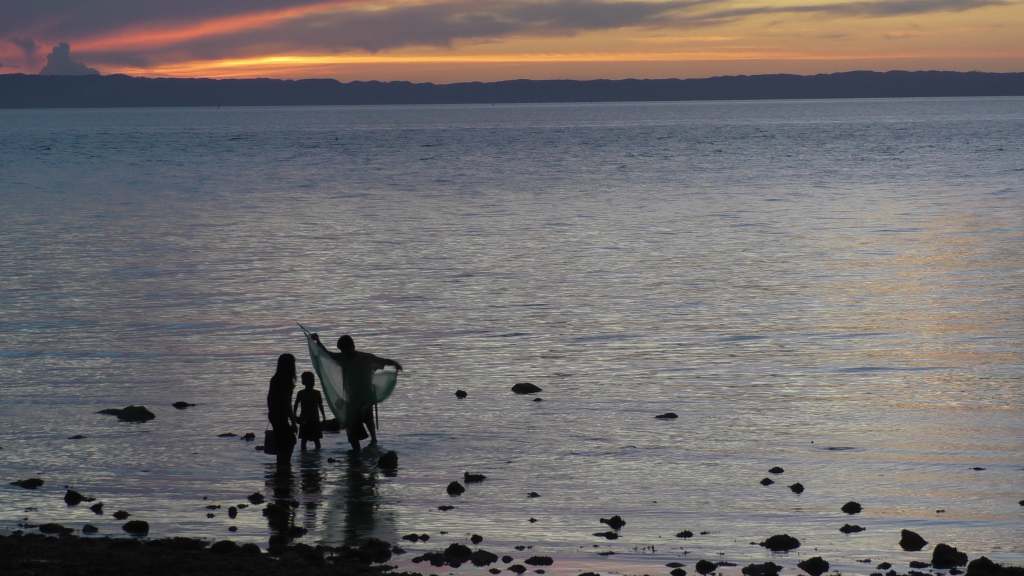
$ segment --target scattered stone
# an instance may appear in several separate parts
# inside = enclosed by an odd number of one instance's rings
[[[855,533],[860,532],[865,530],[865,528],[858,525],[845,524],[838,530],[845,534]]]
[[[508,555],[504,555],[503,557],[502,555],[501,561],[506,564],[507,564],[511,563],[514,559],[512,556]]]
[[[610,540],[618,539],[619,535],[613,531],[607,531],[605,532],[599,532],[592,534],[595,536],[603,537]]]
[[[541,388],[531,383],[525,382],[521,382],[514,385],[511,390],[517,394],[530,394],[542,392]]]
[[[665,420],[674,419],[678,418],[678,414],[677,414],[673,412],[668,412],[658,415],[656,415],[655,418]]]
[[[457,543],[453,543],[448,546],[443,553],[444,556],[451,565],[456,562],[460,564],[470,560],[473,551],[467,546]]]
[[[948,569],[966,565],[968,561],[968,556],[955,548],[941,542],[934,548],[931,563],[934,568],[939,569]]]
[[[103,506],[104,506],[102,502],[97,503],[90,506],[90,510],[94,512],[94,513],[98,515],[102,515],[103,513]]]
[[[966,576],[1020,576],[1024,575],[1024,568],[1018,567],[1007,567],[995,563],[987,557],[983,556],[970,562],[967,567]]]
[[[259,492],[255,492],[247,497],[247,498],[250,503],[254,505],[258,505],[264,503],[265,499],[263,495]]]
[[[539,397],[535,397],[533,400],[533,402],[543,402],[544,400],[543,398]]]
[[[148,534],[149,530],[149,526],[147,522],[139,520],[133,520],[125,523],[122,527],[124,531],[132,535],[139,536],[144,536]]]
[[[578,575],[579,576],[599,576],[599,574],[592,572],[585,572]]]
[[[154,419],[156,416],[144,406],[130,405],[122,409],[105,409],[98,412],[99,414],[112,415],[116,416],[120,421],[135,422],[145,422]]]
[[[972,470],[977,471],[983,471],[987,469],[983,467],[982,467],[973,467]]]
[[[237,437],[237,434],[228,432],[230,433],[223,433],[218,435],[218,437],[222,438],[226,438]]]
[[[238,512],[238,508],[234,506],[230,506],[228,509],[228,514],[229,518],[233,519],[237,517]]]
[[[172,404],[173,407],[179,410],[183,410],[192,407],[196,406],[196,404],[186,402],[182,401],[179,401]]]
[[[86,523],[82,528],[83,534],[95,534],[100,530],[96,526]]]
[[[27,479],[11,482],[10,484],[16,486],[26,489],[36,489],[43,485],[44,481],[38,478],[31,478]]]
[[[532,491],[527,494],[527,496],[530,498],[536,498],[540,497],[540,494],[534,491]]]
[[[698,561],[694,569],[700,574],[705,575],[709,574],[717,569],[717,565],[709,561],[703,559]]]
[[[609,518],[600,518],[599,521],[607,525],[616,531],[621,529],[626,523],[619,515],[614,515]]]
[[[211,513],[207,513],[206,516],[209,519],[211,519],[215,517],[215,514]]]
[[[910,568],[919,569],[927,568],[931,565],[929,563],[915,560],[909,563]]]
[[[547,556],[532,556],[524,561],[524,563],[533,566],[551,566],[554,562],[552,558]]]
[[[800,494],[804,492],[804,486],[800,483],[798,482],[791,485],[789,485],[789,489],[793,492],[797,494]]]
[[[449,511],[455,508],[453,507],[455,506],[447,505],[440,505],[439,507],[438,505],[438,510],[443,511]]]
[[[446,488],[448,495],[453,497],[461,495],[465,492],[465,487],[457,481],[452,481]]]
[[[774,484],[775,482],[769,478],[766,477],[761,480],[760,479],[760,484],[764,486],[768,486]]]
[[[527,568],[519,564],[513,564],[506,569],[517,574],[521,574],[526,572]]]
[[[81,434],[77,434],[67,438],[70,440],[77,440],[84,439],[87,437]]]
[[[460,399],[464,399],[469,395],[466,391],[459,389],[460,390],[456,390],[455,394],[456,398]]]
[[[670,576],[686,576],[687,572],[682,568],[675,568],[670,571]]]
[[[69,528],[57,523],[46,523],[39,526],[38,529],[42,534],[52,534],[67,535],[72,533],[73,529]]]
[[[470,540],[474,545],[478,545],[479,544],[483,541],[483,537],[478,534],[475,534],[471,535]]]
[[[901,537],[899,544],[902,549],[906,551],[919,551],[928,543],[920,535],[912,531],[905,529],[901,531]]]
[[[412,533],[404,535],[400,539],[412,542],[418,542],[420,539],[420,535],[415,533]]]
[[[694,533],[688,530],[683,530],[685,531],[678,532],[676,535],[677,538],[682,538],[687,539],[693,537]]]
[[[666,567],[673,568],[677,568],[682,567],[685,565],[679,562],[670,562],[665,564]]]
[[[771,562],[767,562],[762,564],[750,564],[742,568],[741,572],[747,576],[777,576],[781,570],[782,567]]]
[[[470,554],[469,560],[474,566],[481,567],[490,565],[498,560],[498,556],[486,550],[479,549]]]
[[[501,569],[497,568],[491,568],[487,571],[491,574],[496,575],[501,573]]]
[[[467,484],[472,483],[478,483],[482,482],[487,478],[484,474],[464,472],[464,480]]]
[[[775,552],[792,550],[800,546],[799,540],[787,534],[782,534],[780,535],[774,535],[759,544],[764,547]]]
[[[830,567],[829,563],[819,556],[815,556],[798,563],[798,567],[812,576],[819,576],[828,571]]]
[[[877,565],[876,568],[880,570],[888,570],[892,568],[892,564],[888,562],[882,562]]]
[[[784,473],[784,469],[782,467],[777,466],[773,467],[769,470],[769,473],[774,474],[780,474]]]
[[[238,530],[237,526],[233,526],[233,525],[228,527],[228,531],[233,533],[238,531],[236,530]]]
[[[850,501],[842,506],[841,511],[847,514],[851,515],[859,513],[862,511],[862,506],[858,503],[854,501]]]
[[[90,502],[95,500],[95,498],[87,497],[76,491],[68,488],[64,496],[64,500],[68,506],[75,506],[83,502]]]
[[[398,456],[396,451],[389,451],[378,458],[378,465],[381,469],[392,470],[397,469],[398,465]]]
[[[531,517],[527,520],[531,523],[535,523],[539,521],[536,518],[532,517]]]
[[[251,441],[255,441],[256,437],[255,433],[249,432],[247,433],[246,433],[242,436],[242,440],[249,442]]]

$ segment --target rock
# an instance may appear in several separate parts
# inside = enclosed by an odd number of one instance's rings
[[[841,511],[847,514],[851,515],[859,513],[862,511],[862,507],[859,503],[852,501],[845,503],[841,508]]]
[[[95,534],[100,530],[96,526],[86,523],[82,528],[83,534]]]
[[[769,478],[766,477],[761,480],[760,479],[760,484],[764,486],[768,486],[774,484],[774,481]]]
[[[804,487],[800,482],[789,485],[789,489],[793,492],[797,494],[800,494],[804,492]]]
[[[919,569],[927,568],[931,565],[928,562],[916,561],[910,561],[909,566],[910,568]]]
[[[892,564],[888,562],[883,562],[879,564],[875,567],[879,570],[888,570],[892,568]]]
[[[781,570],[782,567],[771,562],[767,562],[762,564],[750,564],[742,568],[741,572],[747,576],[777,576]]]
[[[783,534],[779,535],[774,535],[759,544],[775,552],[783,551],[787,551],[798,548],[800,544],[799,540],[787,534]]]
[[[228,540],[221,540],[211,545],[209,549],[212,553],[223,554],[234,553],[240,548],[235,542]]]
[[[461,563],[469,561],[472,555],[472,550],[467,546],[457,543],[453,543],[448,546],[443,553],[444,556],[450,564],[453,561]]]
[[[248,543],[241,545],[239,549],[241,553],[252,555],[258,555],[262,554],[261,550],[257,544],[251,543]]]
[[[211,513],[207,513],[206,516],[209,519],[211,519],[215,517],[215,514]]]
[[[497,568],[491,568],[487,571],[491,574],[496,575],[501,573],[501,569]]]
[[[221,508],[221,505],[214,504],[210,504],[205,507],[206,509],[211,510],[217,510]]]
[[[400,539],[412,542],[418,542],[420,538],[418,534],[414,533],[404,535]]]
[[[527,496],[530,498],[536,498],[540,497],[540,494],[534,491],[532,491],[527,494]]]
[[[228,531],[233,533],[238,531],[238,527],[233,525],[228,527]]]
[[[599,574],[592,572],[583,572],[585,573],[581,573],[577,576],[599,576]]]
[[[116,416],[120,421],[135,422],[145,422],[154,419],[155,415],[144,406],[130,405],[122,409],[105,409],[98,412],[99,414],[112,415]]]
[[[828,571],[830,567],[829,563],[819,556],[815,556],[798,563],[798,567],[812,576],[819,576]]]
[[[899,544],[902,549],[906,551],[919,551],[928,543],[920,535],[912,531],[905,529],[901,531],[901,537]]]
[[[256,505],[262,504],[265,500],[264,496],[260,492],[255,492],[247,497],[248,500],[251,504]]]
[[[123,520],[129,517],[131,515],[125,511],[121,510],[114,512],[113,517],[118,520]]]
[[[986,557],[982,556],[970,562],[967,567],[966,576],[1020,576],[1024,575],[1024,568],[1018,567],[1005,567],[992,561]]]
[[[484,474],[464,472],[464,482],[468,484],[471,483],[478,483],[483,482],[487,478]]]
[[[774,474],[780,474],[784,473],[784,469],[782,467],[774,466],[776,467],[772,467],[769,471],[769,473]]]
[[[982,467],[973,467],[972,470],[977,471],[983,471],[987,469],[983,467]]]
[[[521,382],[514,385],[511,390],[517,394],[530,394],[542,392],[541,388],[531,383],[525,382]]]
[[[397,469],[398,465],[398,456],[396,451],[389,451],[378,458],[378,467],[382,469],[391,470]]]
[[[502,555],[501,561],[506,564],[507,564],[511,563],[514,559],[512,556],[508,555],[504,555],[503,557]]]
[[[26,489],[36,489],[43,485],[44,481],[38,478],[31,478],[27,479],[11,482],[10,484],[16,486]]]
[[[455,391],[455,395],[457,399],[465,399],[468,395],[469,394],[465,391],[460,389]]]
[[[671,412],[660,414],[655,416],[656,419],[660,419],[665,420],[674,419],[678,418],[678,414]]]
[[[87,437],[81,434],[77,434],[72,436],[68,437],[69,440],[77,440],[84,439]]]
[[[536,518],[532,517],[531,517],[527,520],[531,523],[535,523],[539,521]]]
[[[685,531],[678,532],[676,535],[677,538],[682,538],[687,539],[693,537],[694,533],[688,530],[683,530]]]
[[[179,401],[172,404],[173,407],[179,410],[183,410],[192,407],[196,406],[196,404],[186,402],[182,401]]]
[[[526,572],[527,568],[519,564],[515,564],[508,567],[507,570],[517,574],[521,574]]]
[[[607,531],[605,532],[599,532],[592,534],[595,536],[603,537],[610,540],[618,539],[619,535],[613,531]]]
[[[599,521],[607,525],[616,531],[621,529],[626,523],[619,515],[614,515],[609,518],[600,518]]]
[[[547,556],[532,556],[524,561],[524,563],[533,566],[551,566],[554,562],[552,558]]]
[[[72,533],[73,529],[69,528],[57,523],[46,523],[39,526],[38,529],[42,534],[50,534],[67,535]]]
[[[934,568],[939,569],[948,569],[966,565],[968,561],[968,556],[955,548],[941,542],[934,548],[931,563]]]
[[[469,560],[474,566],[481,567],[491,565],[498,560],[498,556],[488,551],[479,549],[470,554]]]
[[[447,505],[440,505],[442,506],[438,506],[438,510],[443,511],[449,511],[455,508],[453,507],[455,506]]]
[[[483,541],[483,537],[478,534],[475,534],[471,535],[470,540],[474,545],[478,545],[479,544]]]
[[[254,433],[250,432],[244,434],[241,438],[243,440],[248,442],[255,441],[256,437]]]
[[[234,506],[230,506],[228,509],[228,514],[229,518],[233,519],[237,517],[238,512],[238,508]]]
[[[230,433],[226,433],[218,434],[218,437],[223,438],[237,437],[237,434],[228,432]]]
[[[684,567],[685,565],[679,562],[670,562],[665,564],[666,567],[671,568],[675,568]]]
[[[713,572],[717,569],[717,565],[709,561],[702,559],[695,564],[695,569],[699,574],[706,575]]]
[[[90,506],[90,510],[94,512],[94,513],[98,515],[102,515],[103,513],[103,506],[104,506],[102,502],[100,502]]]
[[[843,533],[847,534],[860,532],[866,529],[858,525],[844,524],[839,530]]]
[[[543,402],[544,400],[543,398],[539,397],[535,397],[534,399],[533,397],[533,402]]]
[[[670,576],[686,576],[687,572],[682,568],[675,568],[670,571]]]
[[[64,500],[68,506],[75,506],[83,502],[90,502],[95,500],[95,498],[87,497],[76,491],[68,488],[64,496]]]
[[[465,492],[465,487],[457,481],[453,481],[449,483],[446,489],[448,495],[453,497],[461,495]]]
[[[149,530],[149,526],[147,522],[139,520],[133,520],[125,523],[122,527],[123,530],[128,533],[135,536],[144,536],[148,534]]]

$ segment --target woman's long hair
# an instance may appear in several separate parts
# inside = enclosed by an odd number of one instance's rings
[[[272,383],[276,383],[294,385],[296,378],[296,360],[293,354],[285,353],[279,356],[275,373],[271,380]]]

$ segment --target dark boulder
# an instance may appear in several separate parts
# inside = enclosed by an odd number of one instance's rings
[[[453,481],[445,488],[449,496],[459,496],[465,492],[465,487],[457,481]]]
[[[677,538],[682,538],[687,539],[693,537],[693,532],[688,530],[683,530],[685,531],[678,532],[676,535]]]
[[[502,555],[501,561],[506,564],[507,564],[511,563],[514,559],[512,556],[508,555],[504,555],[503,557]]]
[[[789,489],[793,492],[797,494],[800,494],[804,492],[804,486],[800,483],[798,482],[791,485],[789,485]]]
[[[255,441],[256,437],[255,433],[249,432],[244,434],[241,438],[243,440],[248,442]]]
[[[389,451],[379,457],[378,462],[378,467],[382,469],[389,470],[397,469],[398,465],[398,456],[396,451]]]
[[[513,564],[506,569],[517,574],[522,574],[527,571],[526,567],[519,564]]]
[[[262,552],[258,545],[251,543],[247,543],[240,546],[240,552],[251,555],[260,555]]]
[[[83,534],[96,534],[99,530],[97,527],[91,524],[85,524],[82,528]]]
[[[469,394],[465,391],[460,389],[461,390],[456,390],[455,395],[457,399],[465,399],[468,395]]]
[[[676,567],[670,571],[670,576],[686,576],[687,573],[685,569]]]
[[[478,483],[482,482],[487,479],[486,475],[477,473],[464,472],[464,482],[468,484],[471,483]]]
[[[1024,568],[1020,567],[1006,567],[996,563],[986,557],[982,556],[970,562],[967,566],[966,576],[1024,576]]]
[[[470,540],[474,545],[478,545],[479,544],[483,541],[483,537],[481,535],[477,534],[472,534],[470,538]]]
[[[854,501],[850,501],[842,506],[841,511],[847,514],[851,515],[859,513],[862,511],[862,506],[858,503]]]
[[[449,563],[458,562],[459,564],[469,561],[472,556],[472,550],[467,546],[457,543],[452,543],[447,547],[443,553],[444,556]]]
[[[860,532],[865,530],[865,528],[858,525],[844,524],[839,530],[843,533],[847,534]]]
[[[627,523],[618,515],[614,515],[609,518],[600,518],[599,521],[609,526],[614,530],[619,530]]]
[[[812,576],[819,576],[828,571],[830,567],[829,563],[819,556],[814,556],[798,563],[798,567]]]
[[[77,440],[84,439],[87,437],[81,434],[77,434],[72,436],[68,437],[69,440]]]
[[[149,526],[147,522],[139,520],[133,520],[125,523],[122,527],[124,531],[132,535],[139,536],[144,536],[148,534],[149,530]]]
[[[709,574],[715,571],[718,566],[714,563],[703,559],[699,560],[695,566],[695,570],[700,574],[705,575]]]
[[[26,489],[36,489],[43,485],[44,481],[38,478],[28,478],[30,479],[18,480],[10,483],[11,485],[20,487]]]
[[[540,494],[534,491],[532,491],[527,494],[527,496],[530,498],[536,498],[540,497]]]
[[[932,558],[932,566],[937,569],[948,569],[966,565],[968,561],[968,556],[955,548],[941,542],[934,548]]]
[[[103,513],[103,508],[104,506],[102,502],[101,502],[91,505],[90,510],[94,512],[94,513],[98,515],[102,515]]]
[[[182,401],[179,401],[172,404],[173,407],[179,410],[183,410],[192,407],[196,406],[196,404]]]
[[[228,509],[228,514],[229,518],[233,519],[237,517],[238,512],[238,508],[234,506],[230,506]]]
[[[474,566],[481,567],[491,565],[498,560],[498,556],[486,550],[478,549],[470,555],[469,560]]]
[[[747,576],[777,576],[781,570],[782,567],[771,562],[767,562],[762,564],[750,564],[742,568],[741,572]]]
[[[780,474],[784,473],[784,469],[782,467],[777,466],[773,467],[769,470],[769,473],[774,474]]]
[[[519,383],[516,383],[511,389],[514,393],[519,394],[529,394],[538,393],[543,390],[539,387],[529,382],[523,382]]]
[[[766,477],[760,480],[760,484],[764,486],[768,486],[774,484],[775,482],[771,479]]]
[[[892,568],[892,564],[888,562],[881,562],[875,567],[879,570],[888,570]]]
[[[239,546],[235,542],[228,540],[221,540],[211,545],[209,549],[211,552],[219,554],[227,554],[236,552],[239,550]]]
[[[68,535],[72,533],[72,529],[56,523],[46,523],[39,526],[38,529],[41,533],[46,534]]]
[[[116,416],[120,421],[135,422],[145,422],[154,419],[155,415],[144,406],[130,405],[122,409],[105,409],[98,412],[99,414],[112,415]]]
[[[799,540],[787,534],[783,534],[779,535],[774,535],[759,544],[773,552],[787,551],[798,548],[800,544]]]
[[[87,497],[76,491],[68,488],[64,496],[64,500],[68,506],[76,506],[83,502],[90,502],[95,500],[95,498]]]
[[[551,566],[554,562],[552,558],[547,556],[533,556],[526,559],[523,563],[533,566]]]
[[[919,551],[928,543],[920,535],[912,531],[905,529],[901,531],[901,537],[899,544],[902,549],[906,551]]]
[[[915,569],[922,569],[930,567],[930,563],[926,562],[918,561],[909,561],[909,567]]]
[[[660,414],[655,416],[656,419],[669,420],[678,418],[678,414],[671,412]]]
[[[592,535],[605,538],[611,540],[618,539],[619,537],[618,533],[613,531],[608,531],[604,532],[597,532]]]
[[[121,510],[117,510],[113,515],[113,517],[117,520],[123,520],[129,517],[131,515],[125,511]]]
[[[256,505],[262,504],[265,500],[264,496],[260,492],[255,492],[247,497],[248,500],[251,504]]]
[[[443,511],[449,511],[455,508],[453,507],[455,506],[447,505],[440,505],[439,507],[438,505],[438,510]]]

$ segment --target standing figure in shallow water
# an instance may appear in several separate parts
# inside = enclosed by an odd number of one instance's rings
[[[322,436],[322,422],[326,419],[321,393],[314,389],[315,378],[312,372],[304,371],[301,376],[302,383],[305,388],[297,393],[295,403],[293,407],[294,419],[299,422],[299,437],[301,441],[300,450],[306,451],[307,441],[312,440],[316,450],[320,450],[321,446],[320,440]]]
[[[273,429],[278,469],[281,473],[289,468],[291,455],[295,444],[294,427],[291,400],[296,378],[295,358],[292,354],[286,353],[279,356],[275,373],[271,379],[267,398],[268,408],[268,418]]]
[[[386,366],[393,366],[401,372],[402,368],[400,363],[392,359],[382,358],[370,353],[356,350],[351,336],[345,334],[339,338],[337,344],[339,352],[333,352],[326,349],[321,342],[317,334],[313,334],[312,339],[338,362],[343,371],[343,379],[348,398],[346,406],[346,431],[353,453],[360,453],[360,440],[365,439],[367,428],[371,439],[370,445],[376,445],[377,439],[373,411],[376,400],[372,384],[373,372]]]

